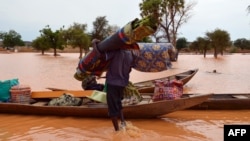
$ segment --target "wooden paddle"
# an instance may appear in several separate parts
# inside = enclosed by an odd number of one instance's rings
[[[67,89],[55,88],[51,87],[47,87],[46,89],[54,91],[67,91]]]

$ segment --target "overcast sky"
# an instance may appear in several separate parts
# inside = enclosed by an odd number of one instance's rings
[[[88,31],[92,31],[92,24],[98,16],[105,16],[110,25],[115,25],[122,27],[127,23],[135,18],[140,18],[139,4],[143,0],[0,0],[0,31],[7,32],[12,29],[19,33],[24,41],[31,41],[40,35],[39,30],[43,29],[46,25],[50,25],[52,30],[56,30],[63,26],[68,27],[74,23],[74,22],[88,25]],[[188,41],[192,41],[199,37],[205,36],[205,33],[209,31],[213,31],[218,28],[227,31],[230,35],[232,41],[239,38],[245,38],[250,39],[250,14],[247,14],[246,6],[250,5],[250,0],[191,0],[197,2],[192,11],[192,16],[187,23],[183,25],[179,31],[179,37],[185,37]]]

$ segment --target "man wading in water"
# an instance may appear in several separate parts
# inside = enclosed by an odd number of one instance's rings
[[[128,85],[129,81],[129,77],[131,70],[131,69],[134,64],[134,50],[124,50],[120,49],[115,51],[106,52],[106,60],[111,60],[110,63],[106,76],[107,92],[107,97],[108,111],[114,127],[117,132],[119,129],[118,122],[118,118],[120,118],[122,127],[125,127],[126,125],[123,115],[122,109],[122,105],[121,101],[123,98],[124,92],[124,88]]]

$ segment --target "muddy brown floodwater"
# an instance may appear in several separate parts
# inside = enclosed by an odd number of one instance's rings
[[[114,132],[110,119],[100,119],[69,117],[43,116],[32,116],[16,115],[0,114],[0,141],[10,140],[11,141],[53,141],[57,140],[66,141],[108,141],[113,140],[117,141],[138,140],[143,140],[147,141],[156,140],[163,141],[167,140],[176,141],[223,141],[223,126],[226,124],[250,124],[250,110],[220,111],[209,111],[203,110],[199,111],[193,110],[184,110],[168,114],[156,119],[129,119],[127,120],[136,130],[129,132]],[[144,73],[133,70],[131,74],[131,82],[137,82],[160,77],[166,75],[170,75],[188,70],[188,69],[199,68],[199,72],[184,87],[186,93],[250,93],[250,67],[249,62],[250,58],[250,54],[233,54],[229,55],[220,56],[216,60],[211,54],[205,58],[201,55],[179,55],[179,60],[173,63],[172,69],[158,73]],[[75,90],[76,89],[81,89],[81,83],[73,78],[78,61],[78,53],[62,53],[61,56],[53,57],[51,53],[43,56],[38,53],[12,53],[10,54],[0,54],[0,80],[4,80],[14,78],[18,78],[20,83],[29,85],[33,91],[43,90],[47,90],[46,87],[51,87]],[[211,73],[214,69],[218,73]],[[103,78],[98,82],[103,83]]]

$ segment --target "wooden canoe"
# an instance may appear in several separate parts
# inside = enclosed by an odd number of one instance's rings
[[[153,93],[154,91],[155,86],[153,82],[155,81],[153,80],[166,80],[164,79],[175,80],[173,79],[179,80],[183,82],[183,86],[184,85],[189,82],[198,71],[200,69],[193,69],[191,70],[190,70],[180,73],[173,75],[160,78],[156,79],[149,80],[140,82],[134,83],[134,85],[138,90],[141,93]],[[47,89],[54,91],[62,91],[67,89],[56,88],[48,87]]]
[[[192,78],[198,71],[200,69],[194,69],[190,70],[177,74],[161,78],[160,78],[156,80],[163,80],[167,79],[174,80],[174,79],[179,80],[183,82],[183,86],[184,85],[189,82]],[[140,93],[153,93],[154,91],[154,87],[155,87],[153,82],[155,82],[153,81],[157,79],[152,79],[153,80],[142,81],[144,82],[139,82],[134,84],[137,88]]]
[[[250,93],[236,93],[234,94],[215,94],[213,95],[204,102],[200,104],[194,106],[188,109],[206,110],[243,110],[250,109]]]
[[[50,99],[47,98],[48,96],[52,98],[53,97],[58,97],[58,94],[68,93],[75,94],[77,93],[77,97],[83,97],[90,94],[91,90],[86,93],[83,91],[44,91],[44,97],[42,92],[32,92],[32,98],[36,101],[31,104],[11,103],[0,103],[0,113],[20,114],[41,115],[67,116],[77,116],[81,117],[100,118],[104,118],[108,117],[107,105],[103,104],[92,104],[77,106],[47,106],[47,104]],[[123,111],[126,118],[154,118],[173,112],[186,109],[201,103],[207,100],[212,94],[195,94],[191,95],[183,95],[183,97],[179,99],[173,100],[166,100],[155,102],[150,101],[152,100],[146,98],[141,102],[139,104],[126,106],[123,107]]]

